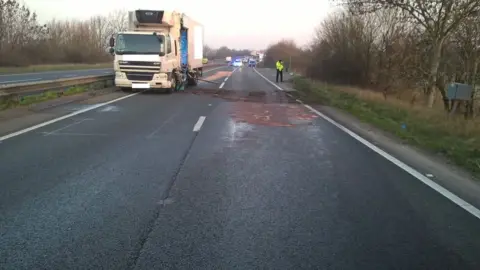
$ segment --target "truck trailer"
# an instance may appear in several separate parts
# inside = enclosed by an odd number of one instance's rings
[[[114,56],[115,85],[125,90],[136,89],[158,89],[165,90],[170,93],[183,88],[188,85],[196,85],[203,71],[203,44],[204,32],[202,25],[185,15],[175,11],[153,10],[136,10],[129,12],[129,25],[127,31],[117,33],[110,38],[110,51]]]

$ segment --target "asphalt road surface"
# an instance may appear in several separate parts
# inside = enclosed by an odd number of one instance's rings
[[[480,222],[476,218],[334,126],[288,98],[250,68],[240,68],[231,73],[220,92],[214,93],[225,78],[212,78],[217,84],[202,83],[194,94],[180,93],[169,95],[142,93],[3,141],[0,146],[0,269],[329,269],[480,269]],[[218,69],[227,76],[233,68]],[[270,70],[259,70],[270,78]]]
[[[0,85],[7,84],[12,84],[27,83],[44,81],[70,78],[86,76],[99,76],[104,75],[113,74],[113,69],[87,69],[85,70],[64,70],[56,71],[40,72],[30,73],[8,74],[4,74],[0,75]]]
[[[44,81],[61,79],[65,79],[86,76],[99,76],[104,75],[113,74],[113,68],[108,68],[106,69],[95,69],[73,70],[49,71],[45,72],[24,73],[14,74],[0,74],[0,85],[11,84],[27,83]],[[223,63],[222,60],[213,60],[208,64],[214,64]]]

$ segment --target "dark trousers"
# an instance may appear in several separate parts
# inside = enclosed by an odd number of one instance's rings
[[[276,78],[276,82],[277,82],[279,81],[279,77],[280,75],[280,80],[282,83],[283,81],[283,70],[281,71],[277,69]]]

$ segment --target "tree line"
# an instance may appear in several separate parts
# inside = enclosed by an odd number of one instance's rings
[[[112,61],[112,57],[108,52],[108,41],[110,36],[119,31],[125,31],[128,26],[128,13],[124,10],[118,10],[104,16],[94,16],[86,20],[59,20],[53,19],[43,24],[38,21],[36,13],[17,0],[0,0],[0,66],[23,66],[41,64],[80,63],[96,63]],[[250,51],[230,49],[224,46],[217,49],[205,46],[204,51],[205,55],[211,59],[229,56],[248,54]]]
[[[276,59],[291,60],[293,68],[313,78],[332,83],[352,85],[381,91],[386,98],[393,95],[401,95],[408,90],[414,103],[417,97],[423,97],[426,106],[431,108],[436,100],[443,102],[444,108],[449,111],[451,105],[448,103],[446,85],[451,82],[467,83],[475,86],[479,79],[478,69],[480,61],[480,0],[470,0],[334,0],[341,8],[319,24],[315,30],[315,37],[309,46],[300,49],[292,40],[283,40],[270,46],[267,51],[266,64],[272,65]],[[473,112],[473,100],[468,109]]]
[[[204,49],[204,56],[210,59],[220,59],[225,58],[229,56],[233,57],[250,55],[251,51],[249,50],[243,49],[232,49],[225,46],[223,46],[217,49],[211,47],[205,44]]]
[[[15,0],[0,0],[0,66],[21,66],[39,64],[70,63],[96,63],[112,60],[106,49],[108,37],[113,33],[127,29],[127,12],[118,10],[105,16],[94,16],[87,20],[57,20],[53,19],[44,24],[40,24],[35,13],[19,1]]]

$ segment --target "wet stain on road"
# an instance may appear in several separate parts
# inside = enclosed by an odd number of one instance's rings
[[[258,125],[281,127],[293,127],[299,125],[307,125],[312,123],[312,122],[317,116],[309,113],[302,107],[298,105],[284,104],[266,104],[250,102],[240,102],[232,104],[230,115],[233,120],[237,122],[241,122]]]
[[[203,78],[201,79],[208,81],[212,81],[226,77],[230,76],[232,73],[232,71],[219,71],[214,74]]]

